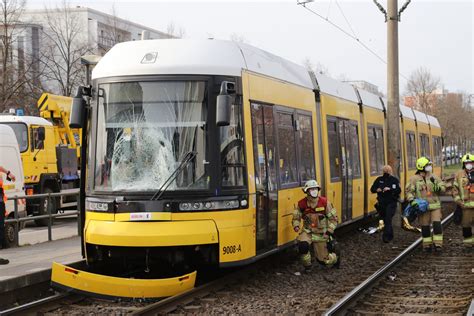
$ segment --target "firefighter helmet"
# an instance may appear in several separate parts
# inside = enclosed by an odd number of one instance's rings
[[[426,168],[425,167],[432,164],[430,160],[426,157],[420,157],[416,162],[416,166],[417,170],[422,171]]]
[[[471,162],[469,163],[474,163],[474,155],[469,153],[468,153],[464,155],[461,160],[463,164],[467,163]]]
[[[308,180],[305,184],[303,188],[303,192],[307,193],[307,190],[312,188],[316,188],[320,189],[321,187],[316,180]]]

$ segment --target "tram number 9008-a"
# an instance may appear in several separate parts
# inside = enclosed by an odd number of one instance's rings
[[[222,249],[224,255],[238,253],[236,252],[241,252],[241,246],[240,244],[238,245],[224,246]]]

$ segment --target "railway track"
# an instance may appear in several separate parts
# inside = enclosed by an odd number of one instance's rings
[[[358,286],[328,310],[324,315],[365,315],[400,314],[433,314],[466,315],[474,295],[474,252],[463,249],[460,228],[450,225],[452,214],[445,221],[445,229],[444,234],[445,246],[442,253],[423,254],[419,249],[414,252],[421,242],[421,237],[396,258],[387,264]]]

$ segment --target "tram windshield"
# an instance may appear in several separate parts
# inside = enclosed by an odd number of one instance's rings
[[[195,157],[173,181],[167,190],[204,190],[209,188],[209,178],[206,166],[207,156],[207,94],[206,81],[138,81],[100,84],[98,90],[97,136],[96,147],[95,189],[101,191],[157,191],[169,177],[189,152],[197,152]]]

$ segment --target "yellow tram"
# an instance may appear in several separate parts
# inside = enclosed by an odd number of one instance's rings
[[[303,67],[246,44],[214,40],[180,40],[175,39],[130,42],[118,44],[106,54],[94,69],[88,125],[89,137],[86,198],[83,228],[83,251],[90,267],[123,265],[127,270],[142,269],[153,274],[153,268],[174,272],[163,275],[164,279],[133,280],[86,272],[59,265],[53,266],[53,283],[85,292],[108,296],[151,297],[171,295],[193,286],[195,266],[204,264],[225,267],[247,264],[292,245],[296,236],[291,224],[291,216],[297,202],[303,195],[301,188],[306,180],[313,178],[322,183],[324,192],[337,208],[340,226],[362,218],[373,212],[374,197],[368,193],[368,188],[386,162],[386,114],[384,103],[378,96],[319,74],[310,73]],[[428,155],[439,155],[441,148],[424,137],[440,137],[439,125],[433,116],[429,119],[422,113],[405,117],[412,109],[405,109],[400,113],[404,139],[403,164],[410,167],[406,152],[416,154],[421,141]]]

